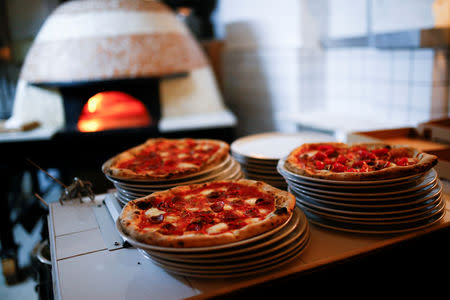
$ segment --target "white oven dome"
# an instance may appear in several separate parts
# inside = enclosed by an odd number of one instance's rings
[[[64,84],[76,82],[158,77],[187,72],[208,65],[207,60],[201,48],[187,28],[166,5],[156,1],[128,0],[80,0],[63,3],[50,15],[42,26],[26,56],[20,78],[30,83],[57,83]]]

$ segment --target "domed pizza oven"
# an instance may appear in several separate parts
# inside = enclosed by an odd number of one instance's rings
[[[41,28],[25,59],[18,82],[12,117],[8,120],[7,125],[12,127],[35,121],[42,127],[66,133],[113,131],[118,134],[131,128],[148,129],[155,135],[163,135],[175,132],[189,135],[191,131],[233,128],[235,121],[234,116],[224,105],[216,83],[213,71],[201,47],[187,28],[168,7],[158,1],[108,0],[90,0],[86,1],[70,1],[60,5],[48,18]]]

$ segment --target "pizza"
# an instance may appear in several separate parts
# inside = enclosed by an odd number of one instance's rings
[[[200,172],[225,160],[229,152],[229,145],[223,141],[208,139],[193,139],[189,138],[179,139],[153,138],[155,139],[149,139],[144,143],[121,153],[106,162],[102,167],[105,174],[122,179],[141,180],[162,180],[181,177]]]
[[[375,180],[397,178],[425,172],[437,164],[438,158],[434,155],[428,154],[411,147],[395,145],[390,145],[382,143],[364,143],[349,145],[343,143],[332,142],[328,143],[314,143],[304,144],[296,148],[288,156],[284,165],[286,169],[297,174],[310,177],[334,180]]]
[[[201,184],[178,186],[171,189],[154,193],[148,196],[130,201],[124,207],[119,217],[119,223],[124,232],[133,239],[147,244],[166,247],[188,248],[193,247],[202,247],[225,244],[235,242],[252,237],[275,228],[285,223],[291,217],[295,204],[295,198],[292,194],[278,189],[260,181],[242,179],[240,180],[214,181]]]

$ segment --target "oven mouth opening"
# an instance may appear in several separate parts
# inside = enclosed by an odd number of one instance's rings
[[[81,132],[91,132],[118,129],[126,128],[147,127],[153,124],[152,119],[145,105],[138,99],[126,93],[119,91],[103,91],[105,92],[100,92],[89,98],[89,99],[83,107],[77,123],[77,129]]]
[[[65,124],[62,132],[77,132],[84,133],[110,131],[134,130],[139,128],[152,129],[156,128],[161,116],[159,85],[159,79],[134,80],[130,79],[128,80],[95,82],[95,84],[77,85],[59,87],[62,96],[64,108]]]

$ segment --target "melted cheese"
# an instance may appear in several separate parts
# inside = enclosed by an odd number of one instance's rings
[[[145,215],[150,218],[153,217],[160,215],[165,213],[165,212],[160,210],[156,208],[151,208],[149,209],[145,212]]]
[[[202,191],[201,190],[201,194],[206,196],[207,195],[214,191],[213,189],[207,189]]]
[[[197,145],[195,148],[195,150],[198,150],[207,151],[213,148],[212,145],[204,144],[200,144],[201,145]]]
[[[255,205],[256,202],[258,198],[249,198],[251,199],[246,199],[245,202],[250,205]]]
[[[310,158],[314,156],[316,153],[317,155],[318,150],[311,150],[313,151],[306,152],[301,155],[307,155],[308,158]]]
[[[187,155],[189,154],[183,153],[181,153],[176,156],[180,159],[181,159],[189,156]]]
[[[198,196],[197,194],[191,194],[189,195],[185,195],[184,198],[185,200],[189,200],[195,197],[199,197]]]
[[[207,233],[210,234],[216,234],[224,231],[228,229],[228,225],[225,223],[219,223],[207,229]]]
[[[144,232],[153,232],[157,230],[159,228],[153,227],[146,227],[142,229]]]
[[[255,223],[260,221],[260,219],[258,218],[249,218],[251,219],[247,219],[246,222],[248,224],[250,224]]]
[[[228,204],[225,204],[223,208],[225,210],[231,210],[234,208]]]
[[[165,221],[172,223],[176,223],[179,218],[176,216],[171,216],[173,215],[165,217]]]
[[[232,202],[241,200],[238,198],[227,198],[227,201]]]
[[[182,162],[178,164],[177,167],[181,169],[186,168],[194,168],[198,167],[196,165],[191,163]]]

